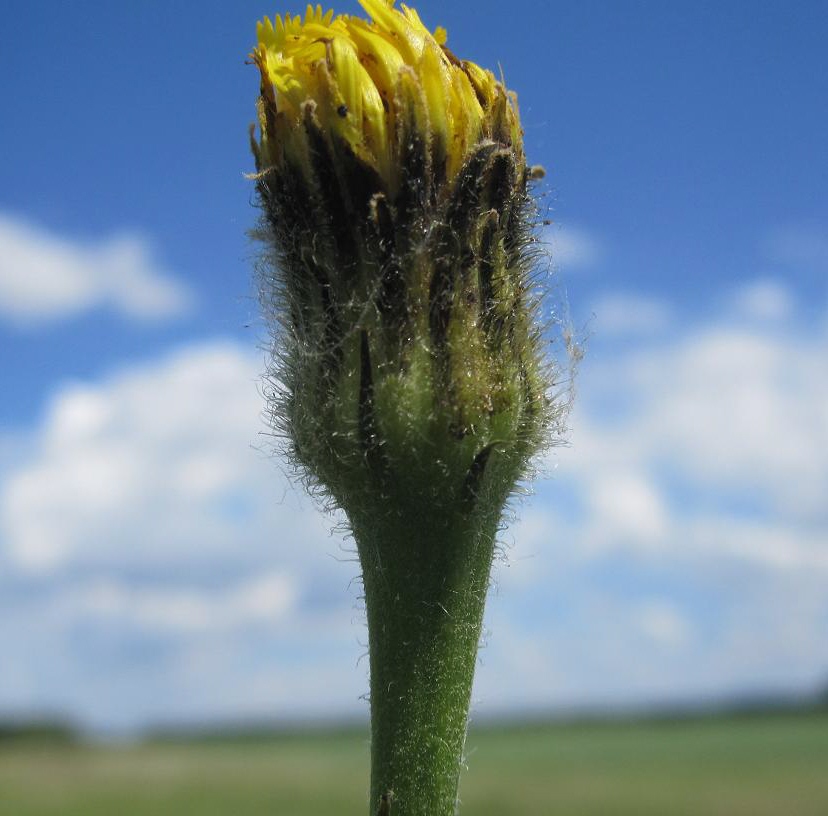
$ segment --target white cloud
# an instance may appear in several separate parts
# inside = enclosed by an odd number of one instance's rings
[[[760,566],[776,574],[791,573],[795,576],[807,573],[821,577],[828,597],[828,542],[823,524],[811,526],[803,525],[783,516],[762,523],[731,517],[722,513],[708,513],[675,526],[677,541],[684,545],[694,557],[708,563],[714,563],[729,559]]]
[[[796,304],[790,290],[780,283],[772,280],[764,279],[752,283],[744,287],[735,294],[734,303],[737,310],[749,318],[758,320],[777,321],[787,319],[792,316]]]
[[[564,271],[594,267],[603,259],[604,251],[601,241],[588,230],[570,225],[563,226],[554,222],[546,228],[543,237],[545,242],[549,247],[553,264]]]
[[[754,497],[769,511],[798,519],[824,519],[824,498],[828,493],[828,377],[825,367],[828,338],[822,330],[801,331],[792,320],[783,328],[741,323],[730,318],[694,328],[653,344],[606,355],[592,364],[588,355],[581,372],[571,448],[558,454],[559,473],[585,478],[619,469],[655,480],[658,469],[666,469],[708,496]]]
[[[663,599],[650,599],[639,604],[635,612],[635,616],[639,627],[644,634],[660,645],[674,649],[682,647],[691,635],[690,626],[684,615],[679,611],[671,601]]]
[[[619,335],[645,335],[664,331],[669,328],[673,315],[672,310],[667,303],[656,298],[620,293],[611,293],[603,296],[594,303],[592,310],[595,318],[594,333],[603,337]]]
[[[600,569],[584,572],[557,564],[559,577],[518,595],[504,593],[491,597],[486,619],[490,630],[477,675],[474,697],[477,709],[565,707],[665,705],[734,699],[750,694],[814,692],[824,686],[828,665],[824,651],[826,594],[823,581],[762,581],[752,574],[715,575],[706,583],[691,575],[679,584],[682,602],[673,593],[637,596],[629,587],[607,587]],[[627,561],[628,569],[652,580],[653,564]],[[676,585],[676,574],[666,571],[658,575],[664,590]]]
[[[360,653],[361,614],[355,611],[357,588],[347,588],[358,569],[340,553],[348,547],[330,533],[332,522],[288,484],[279,461],[255,448],[270,446],[261,435],[263,402],[257,386],[263,366],[261,355],[228,340],[187,346],[142,365],[128,366],[97,382],[63,383],[56,390],[38,427],[25,431],[27,455],[12,445],[13,456],[0,476],[0,650],[11,670],[0,672],[0,709],[64,710],[97,727],[131,727],[157,719],[196,719],[264,714],[285,718],[321,710],[364,711],[359,695],[366,691],[365,666],[354,670]],[[319,670],[325,686],[308,682],[309,666]]]
[[[506,533],[508,569],[499,565],[486,623],[491,629],[474,696],[488,708],[647,701],[814,685],[827,674],[828,562],[824,497],[828,491],[828,394],[825,329],[798,326],[796,316],[746,321],[735,297],[717,320],[673,326],[667,335],[641,335],[633,347],[612,342],[588,356],[581,372],[571,447],[555,453],[556,479],[538,486],[539,495],[519,510],[520,520]],[[96,724],[135,724],[147,719],[362,711],[358,696],[367,689],[363,620],[348,583],[357,565],[334,560],[340,538],[329,536],[330,523],[284,483],[277,463],[254,450],[261,424],[260,357],[231,341],[189,346],[95,382],[61,384],[37,427],[28,430],[0,478],[0,596],[0,648],[11,669],[0,674],[0,706],[63,707]]]
[[[0,213],[0,316],[16,324],[31,324],[54,320],[101,306],[113,309],[131,318],[144,319],[164,317],[179,314],[191,304],[192,296],[188,289],[158,264],[146,240],[134,234],[117,235],[95,242],[85,242],[59,235],[42,227],[7,214]]]
[[[639,546],[658,546],[666,531],[665,509],[656,485],[651,481],[631,472],[620,471],[604,471],[589,478],[587,490],[590,517],[599,518],[612,530],[612,534],[620,541],[632,540]]]
[[[17,568],[42,573],[78,565],[168,562],[190,557],[223,557],[233,551],[246,558],[278,529],[287,540],[301,537],[291,519],[296,510],[295,493],[280,501],[285,488],[274,462],[251,447],[261,438],[263,405],[256,383],[263,365],[256,355],[228,341],[181,349],[162,361],[126,370],[99,384],[63,384],[52,399],[30,459],[11,472],[0,489],[0,529],[7,557]],[[314,521],[316,536],[324,535],[324,521]],[[306,510],[301,521],[318,518]]]
[[[555,478],[541,485],[523,519],[507,534],[509,567],[498,566],[486,620],[490,631],[474,696],[488,706],[615,705],[725,698],[741,694],[816,690],[828,677],[828,510],[828,330],[802,322],[788,291],[772,292],[775,301],[792,304],[789,315],[776,308],[774,319],[745,319],[743,290],[728,301],[730,310],[709,321],[676,323],[669,333],[640,338],[636,345],[602,344],[599,332],[581,367],[570,447],[555,450],[547,463]]]
[[[110,579],[85,583],[59,595],[52,602],[52,611],[59,616],[64,626],[86,622],[101,624],[130,625],[146,631],[166,633],[220,633],[256,624],[273,627],[294,610],[299,588],[291,577],[278,571],[244,580],[235,586],[223,587],[210,591],[198,588],[166,587],[135,587]]]

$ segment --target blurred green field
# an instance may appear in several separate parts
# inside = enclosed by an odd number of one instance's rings
[[[464,816],[757,816],[825,816],[828,812],[828,712],[637,722],[604,722],[495,728],[473,731],[468,740],[468,768],[461,785]],[[5,816],[328,816],[367,816],[367,740],[361,731],[317,733],[257,739],[161,742],[126,747],[71,745],[12,741],[0,745],[0,815]]]

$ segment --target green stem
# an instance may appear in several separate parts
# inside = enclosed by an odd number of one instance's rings
[[[460,515],[447,519],[435,518],[396,516],[393,522],[354,526],[362,563],[369,633],[372,737],[371,762],[371,816],[376,815],[382,795],[393,791],[392,816],[454,816],[473,678],[492,557],[497,518],[471,520]]]

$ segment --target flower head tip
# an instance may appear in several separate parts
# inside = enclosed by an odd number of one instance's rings
[[[257,26],[257,44],[251,55],[261,72],[262,82],[259,116],[262,137],[259,152],[260,169],[285,161],[304,162],[307,148],[303,125],[303,109],[310,100],[315,104],[314,113],[322,129],[332,133],[379,173],[388,188],[394,189],[401,181],[396,169],[406,149],[403,140],[407,133],[399,120],[413,114],[420,129],[426,133],[433,167],[444,166],[446,179],[456,175],[470,151],[482,139],[504,140],[519,149],[521,136],[515,100],[489,70],[455,57],[446,46],[446,29],[428,30],[415,10],[405,5],[395,9],[394,0],[359,0],[371,20],[326,11],[309,5],[304,16],[276,15],[272,21],[265,17]]]

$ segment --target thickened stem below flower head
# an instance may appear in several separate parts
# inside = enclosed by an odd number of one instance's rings
[[[454,56],[445,45],[445,31],[428,32],[413,9],[380,0],[361,0],[372,20],[333,16],[309,7],[305,17],[261,22],[253,58],[261,71],[260,138],[253,143],[267,252],[260,276],[261,299],[275,336],[270,411],[306,478],[345,511],[352,527],[361,560],[369,626],[372,715],[372,808],[393,789],[393,814],[403,816],[453,815],[475,657],[495,537],[505,502],[563,410],[547,399],[551,383],[530,286],[533,208],[515,98],[492,73]]]

